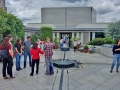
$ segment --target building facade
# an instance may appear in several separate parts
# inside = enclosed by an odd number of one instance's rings
[[[5,5],[5,0],[0,0],[0,8],[4,8],[7,12],[7,7]]]
[[[81,44],[83,45],[88,43],[88,42],[92,40],[96,37],[102,37],[98,35],[100,35],[100,32],[102,36],[104,31],[107,27],[108,23],[97,23],[96,21],[97,15],[97,11],[92,7],[48,7],[41,9],[41,23],[29,23],[26,25],[25,32],[25,39],[28,35],[32,35],[34,33],[39,31],[41,26],[48,26],[52,27],[53,31],[53,40],[56,37],[60,39],[65,37],[69,37],[70,39],[74,37],[79,38],[81,40]]]

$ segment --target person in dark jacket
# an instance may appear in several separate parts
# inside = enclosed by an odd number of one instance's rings
[[[110,73],[112,73],[114,68],[115,63],[117,62],[116,68],[116,72],[119,73],[118,69],[120,64],[120,40],[119,38],[116,42],[116,45],[113,46],[113,56],[114,54],[113,61],[111,67]]]

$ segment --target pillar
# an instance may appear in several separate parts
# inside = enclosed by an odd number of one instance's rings
[[[60,38],[59,33],[57,33],[57,38]]]
[[[79,32],[76,33],[76,38],[79,38]]]
[[[92,32],[92,41],[95,37],[95,32]]]
[[[55,38],[55,33],[53,33],[53,42]]]
[[[74,32],[72,32],[72,39],[74,36]]]
[[[88,38],[89,40],[88,41],[90,42],[90,32],[88,32]]]
[[[81,42],[81,45],[83,45],[83,32],[81,32],[81,40],[80,38]]]

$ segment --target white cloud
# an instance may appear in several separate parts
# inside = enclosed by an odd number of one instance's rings
[[[98,16],[97,18],[99,22],[102,22],[109,21],[113,18],[115,18],[120,19],[120,7],[119,5],[120,1],[118,0],[69,0],[71,1],[67,0],[6,0],[6,5],[8,9],[8,12],[12,13],[19,17],[25,24],[28,23],[32,23],[41,22],[41,8],[44,7],[68,7],[66,6],[71,7],[84,7],[91,6],[95,8],[98,12]]]

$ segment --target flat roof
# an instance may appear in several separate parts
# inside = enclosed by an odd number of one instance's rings
[[[101,31],[103,31],[107,29],[105,28],[54,28],[51,30],[56,31],[60,31],[58,32],[67,31],[71,31],[69,32],[74,31],[98,31],[96,32]],[[33,32],[36,31],[40,31],[40,28],[35,28],[27,27],[26,26],[25,31]]]

